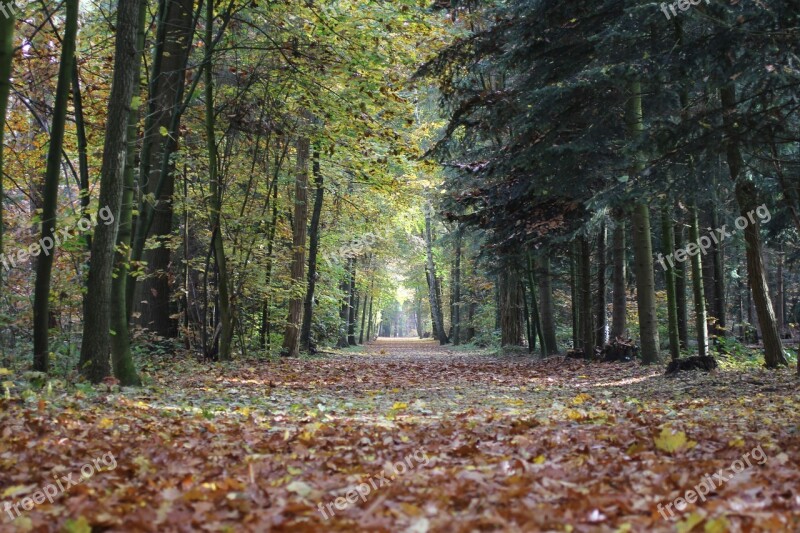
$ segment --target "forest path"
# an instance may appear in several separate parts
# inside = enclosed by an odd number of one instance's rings
[[[22,514],[12,526],[4,512],[0,531],[60,531],[73,519],[71,531],[89,531],[74,524],[87,524],[106,531],[388,531],[564,531],[567,524],[579,531],[675,531],[675,525],[658,512],[718,471],[729,478],[700,500],[674,516],[708,531],[800,531],[800,454],[797,382],[791,370],[731,372],[663,377],[661,367],[642,367],[634,363],[592,364],[556,357],[542,361],[527,355],[489,355],[418,340],[382,339],[358,351],[268,362],[249,359],[219,365],[169,357],[144,369],[149,385],[138,390],[68,389],[25,399],[0,400],[0,496],[12,504],[105,454],[113,453],[115,464]],[[728,470],[747,454],[752,464],[735,476]]]

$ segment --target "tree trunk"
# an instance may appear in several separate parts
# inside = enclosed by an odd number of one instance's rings
[[[348,331],[350,311],[350,282],[352,269],[354,268],[354,259],[350,257],[347,259],[345,276],[340,283],[340,290],[342,293],[342,304],[340,310],[340,333],[337,348],[347,348],[349,344],[347,335]]]
[[[593,326],[592,313],[591,270],[591,247],[588,237],[583,236],[578,238],[580,250],[580,279],[581,305],[580,312],[581,334],[581,344],[585,357],[592,357],[594,353],[595,339],[595,331]]]
[[[691,256],[691,262],[695,316],[695,324],[698,346],[698,355],[702,357],[707,355],[708,347],[707,314],[705,303],[704,287],[702,271],[702,260],[699,252]],[[690,243],[699,243],[699,225],[697,209],[696,206],[692,208],[690,216]]]
[[[634,253],[634,270],[636,281],[642,361],[645,365],[659,361],[659,340],[656,310],[654,275],[649,208],[646,203],[640,202],[635,205],[631,221]],[[643,130],[642,102],[641,83],[637,81],[630,84],[630,94],[626,114],[626,119],[631,139],[635,141],[641,137]],[[642,162],[637,160],[631,170],[633,174],[638,174],[642,169]]]
[[[439,292],[438,281],[436,275],[436,270],[433,258],[433,248],[431,226],[431,216],[430,209],[426,209],[425,216],[425,235],[427,266],[429,274],[429,292],[432,315],[434,322],[434,327],[437,332],[437,337],[441,345],[449,344],[449,340],[444,328],[444,322]]]
[[[763,339],[766,367],[773,368],[788,364],[784,354],[768,290],[761,251],[760,224],[758,218],[753,217],[752,222],[747,225],[744,231],[749,282]],[[741,215],[746,218],[753,213],[758,205],[755,185],[741,172],[743,164],[739,143],[735,113],[737,108],[735,82],[719,90],[723,109],[723,122],[727,135],[726,148],[728,165],[731,179],[735,182],[735,194]]]
[[[359,330],[359,334],[358,345],[364,345],[365,321],[366,323],[367,308],[369,304],[370,297],[369,293],[364,293],[364,301],[362,305],[362,311],[361,324]]]
[[[500,302],[501,324],[501,346],[521,346],[523,337],[522,324],[522,308],[520,282],[516,270],[507,267],[500,275]]]
[[[663,261],[661,265],[665,267],[665,277],[667,297],[668,330],[669,340],[669,347],[672,360],[677,360],[680,356],[680,342],[678,330],[678,317],[676,296],[674,267],[672,261]],[[668,208],[662,207],[662,229],[663,251],[664,257],[674,253],[675,245],[673,223],[670,216]]]
[[[597,290],[596,309],[595,313],[596,317],[595,345],[602,348],[608,341],[607,300],[606,271],[606,225],[603,221],[598,236],[597,253],[598,257],[597,266]]]
[[[353,268],[350,284],[350,303],[348,321],[348,346],[356,346],[355,332],[358,313],[359,301],[359,295],[356,284],[356,267]]]
[[[168,277],[172,253],[166,244],[173,229],[173,199],[175,184],[174,160],[173,155],[178,149],[178,130],[171,132],[173,121],[180,122],[180,109],[185,90],[185,70],[191,48],[190,44],[194,31],[193,0],[163,0],[159,3],[158,24],[150,78],[147,112],[141,156],[139,217],[133,224],[144,224],[143,214],[152,209],[151,235],[158,241],[158,247],[141,252],[135,248],[131,258],[136,262],[143,258],[146,263],[146,278],[129,277],[126,293],[130,299],[127,303],[128,314],[136,310],[136,323],[161,337],[175,337],[177,333],[176,322],[170,310],[172,288]],[[153,206],[144,200],[143,194],[158,196]]]
[[[141,383],[134,364],[130,348],[129,325],[126,302],[126,286],[128,281],[129,247],[132,235],[132,219],[134,196],[134,170],[138,133],[139,112],[140,106],[136,103],[132,103],[128,119],[127,150],[125,168],[123,174],[123,190],[120,211],[115,264],[116,269],[112,282],[111,328],[114,332],[111,337],[112,365],[114,376],[125,386],[137,386]],[[145,29],[147,10],[146,2],[142,1],[140,6],[137,37],[137,56],[135,68],[136,76],[134,94],[138,94],[140,90],[142,56],[145,44]]]
[[[784,259],[783,246],[781,245],[779,249],[775,254],[776,264],[776,272],[775,283],[776,287],[775,298],[773,304],[775,310],[776,322],[778,328],[779,334],[783,333],[785,321],[784,314],[784,303],[785,299],[784,284]]]
[[[456,230],[455,243],[455,251],[454,268],[453,285],[454,303],[452,308],[453,342],[456,346],[460,344],[461,330],[460,317],[461,295],[461,268],[462,246],[462,228],[460,227]]]
[[[675,262],[674,273],[676,298],[677,324],[680,348],[684,350],[688,348],[688,318],[686,290],[687,270],[684,262]],[[675,241],[673,250],[684,249],[684,235],[685,229],[683,224],[679,220],[674,227],[674,233]]]
[[[48,372],[49,366],[50,292],[51,275],[55,249],[59,180],[61,172],[61,160],[67,109],[69,101],[72,76],[72,69],[75,53],[79,11],[79,0],[67,0],[66,5],[66,19],[65,32],[63,37],[60,63],[47,158],[41,219],[41,243],[49,242],[51,246],[45,250],[40,250],[36,264],[36,275],[33,311],[34,316],[33,325],[34,348],[33,365],[34,369],[41,372]],[[5,122],[5,111],[0,117],[0,121]],[[3,98],[3,110],[5,110],[7,98]],[[14,17],[9,17],[13,27]],[[4,177],[0,173],[0,181]]]
[[[313,309],[317,272],[317,257],[320,237],[319,231],[324,195],[324,179],[321,172],[319,151],[315,150],[313,156],[313,171],[316,189],[314,208],[309,229],[309,237],[310,241],[309,248],[307,286],[300,338],[300,351],[309,351],[311,344],[311,329],[313,313]]]
[[[221,224],[221,211],[222,205],[221,186],[218,165],[215,122],[213,70],[209,54],[209,62],[205,70],[205,123],[209,170],[209,207],[212,232],[212,241],[213,253],[218,274],[218,282],[217,287],[219,303],[219,314],[221,325],[218,358],[222,361],[227,361],[231,359],[232,342],[234,329],[232,307],[230,296],[230,283]],[[206,6],[206,22],[205,47],[210,50],[213,46],[214,0],[208,0]]]
[[[552,284],[551,262],[549,256],[543,256],[535,261],[535,268],[537,268],[537,282],[539,290],[540,317],[541,321],[544,348],[547,355],[557,354],[559,350],[557,344],[555,324],[555,312],[554,308]]]
[[[14,45],[13,46],[14,29],[16,21],[16,16],[0,17],[0,200],[4,198],[3,182],[4,142],[5,121],[11,85],[10,83]],[[4,253],[3,201],[0,201],[0,254]],[[0,269],[0,284],[2,284],[2,269]]]
[[[577,350],[580,345],[580,310],[581,306],[580,297],[580,257],[578,251],[578,244],[574,243],[570,251],[570,279],[571,307],[572,329],[572,349]]]
[[[119,220],[123,191],[123,176],[127,144],[128,119],[137,79],[137,39],[141,0],[130,0],[118,4],[114,72],[107,116],[99,199],[101,208],[107,208],[116,219],[110,224],[98,224],[95,228],[85,302],[83,338],[79,368],[84,375],[96,384],[111,373],[110,360],[110,335],[112,300],[112,281]]]
[[[369,313],[369,318],[367,326],[367,342],[372,342],[373,317],[373,313],[374,295],[371,295],[369,303],[369,308],[368,315]]]
[[[307,197],[308,185],[308,164],[310,145],[308,138],[299,138],[296,145],[297,155],[293,224],[293,252],[291,268],[291,274],[292,293],[297,294],[297,286],[303,283],[305,275],[305,252],[308,218],[308,201]],[[289,309],[283,345],[283,356],[297,357],[299,353],[299,337],[302,317],[303,299],[294,295],[289,301]]]
[[[611,339],[625,337],[627,314],[627,300],[626,287],[625,224],[623,218],[617,219],[613,234],[613,278],[612,283],[613,287],[612,302],[612,316]]]

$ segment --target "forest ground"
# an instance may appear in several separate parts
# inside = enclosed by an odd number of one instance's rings
[[[635,363],[588,363],[556,357],[542,361],[526,355],[493,355],[443,348],[431,341],[381,340],[355,352],[269,362],[252,360],[220,365],[165,358],[144,370],[150,384],[140,389],[58,387],[0,401],[0,530],[5,531],[109,531],[689,531],[800,531],[800,470],[800,425],[796,379],[791,369],[773,372],[757,369],[663,376],[663,366],[643,367]],[[25,512],[12,524],[4,502],[17,503],[70,472],[77,479],[82,466],[104,457],[93,476]],[[658,511],[705,481],[715,488],[668,521]]]

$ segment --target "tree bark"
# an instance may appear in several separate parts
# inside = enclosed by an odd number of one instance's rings
[[[429,293],[432,316],[437,333],[437,337],[441,345],[449,344],[449,340],[444,328],[444,322],[440,298],[435,265],[433,258],[433,247],[431,227],[431,216],[430,209],[426,209],[425,216],[425,237],[427,266],[429,278]]]
[[[595,331],[593,326],[592,313],[593,309],[592,304],[591,277],[591,248],[589,240],[585,235],[578,238],[580,254],[580,286],[581,298],[580,317],[582,349],[586,358],[594,356],[595,336]]]
[[[308,202],[307,198],[308,182],[308,163],[310,144],[308,138],[299,138],[296,145],[297,155],[293,224],[293,252],[291,268],[292,293],[297,293],[297,286],[303,283],[305,275],[305,252],[308,218]],[[303,303],[303,298],[295,296],[289,300],[289,309],[283,345],[283,355],[296,358],[299,354],[299,337],[302,317]]]
[[[552,281],[551,262],[549,256],[542,256],[535,261],[535,268],[537,268],[537,281],[539,289],[539,294],[540,314],[544,348],[547,355],[557,354],[559,350],[557,344],[555,324],[555,314],[553,298]]]
[[[595,313],[596,317],[596,336],[595,345],[601,348],[608,342],[607,300],[606,271],[606,225],[604,221],[601,225],[598,236],[597,253],[598,258],[597,265],[597,290],[596,309]]]
[[[0,17],[0,200],[4,198],[3,179],[5,118],[7,113],[10,90],[11,86],[10,81],[12,69],[14,31],[16,20],[15,16]],[[3,201],[0,201],[0,254],[4,253],[4,244]],[[2,284],[3,272],[0,268],[0,284]],[[7,5],[14,7],[13,3]]]
[[[677,360],[680,356],[680,342],[678,328],[678,316],[675,283],[675,275],[673,263],[665,260],[661,266],[665,266],[665,277],[667,297],[668,330],[669,340],[669,347],[672,360]],[[664,257],[669,256],[674,253],[675,245],[673,223],[667,207],[662,207],[662,229],[663,251]]]
[[[315,150],[313,156],[313,171],[316,189],[314,207],[309,230],[309,237],[310,241],[309,248],[307,286],[300,338],[300,351],[309,351],[311,344],[311,329],[313,313],[313,309],[317,272],[317,258],[320,238],[319,231],[324,195],[324,178],[321,172],[319,151]]]
[[[688,348],[688,323],[687,300],[686,294],[687,290],[686,282],[687,278],[687,270],[684,262],[675,262],[674,273],[676,298],[677,324],[680,348],[684,350]],[[675,240],[673,250],[684,249],[684,235],[685,229],[683,224],[679,221],[675,223],[674,232]]]
[[[522,312],[521,291],[519,277],[515,269],[507,268],[500,275],[500,302],[501,324],[501,346],[521,346],[523,337],[522,324]]]
[[[209,207],[212,232],[212,246],[218,277],[217,287],[219,304],[219,314],[221,325],[221,335],[219,339],[219,347],[218,358],[222,361],[230,361],[234,328],[233,320],[232,305],[230,297],[230,283],[221,224],[221,210],[222,206],[221,187],[218,163],[215,124],[214,93],[212,58],[209,53],[208,58],[209,63],[205,70],[205,123],[209,171]],[[205,45],[207,49],[213,48],[214,0],[208,0],[206,6],[206,22]]]
[[[744,231],[749,282],[763,339],[765,354],[765,363],[767,367],[772,368],[788,364],[784,354],[768,290],[761,251],[760,224],[758,218],[752,216],[752,222],[747,225]],[[726,132],[726,151],[730,176],[735,185],[735,194],[741,215],[746,218],[755,211],[758,204],[756,186],[741,172],[743,165],[738,136],[736,113],[736,96],[735,81],[719,90],[723,109],[723,122]]]
[[[175,337],[177,333],[176,322],[170,310],[172,288],[168,277],[172,251],[165,245],[173,229],[173,199],[175,184],[173,155],[178,149],[178,132],[170,133],[173,116],[180,122],[180,106],[185,90],[185,70],[191,48],[190,44],[194,31],[193,0],[162,0],[159,5],[158,24],[150,78],[147,112],[141,156],[139,188],[142,194],[159,195],[152,207],[143,200],[138,207],[140,217],[148,210],[153,210],[150,232],[158,243],[158,247],[143,251],[141,258],[135,252],[132,257],[137,263],[142,257],[146,263],[146,278],[130,278],[126,293],[132,300],[127,303],[128,313],[136,309],[136,323],[161,337]],[[162,177],[163,160],[167,160],[166,171]],[[144,218],[138,218],[133,223],[144,224]],[[129,245],[134,237],[129,237]]]
[[[453,345],[460,345],[461,330],[460,317],[461,295],[461,269],[462,247],[462,228],[459,226],[456,231],[455,240],[454,276],[453,277],[453,289],[454,301],[452,309],[453,339]]]
[[[659,361],[659,339],[656,309],[654,275],[649,208],[646,203],[640,202],[634,206],[632,218],[634,261],[634,270],[636,281],[642,361],[645,365]],[[626,118],[629,132],[632,140],[638,140],[643,131],[641,82],[636,81],[631,83]],[[636,161],[631,173],[636,174],[642,170],[642,161]]]
[[[613,339],[625,337],[627,314],[627,300],[626,287],[625,224],[622,218],[617,219],[613,234],[613,249],[612,253],[613,257],[612,304],[612,317],[611,338]]]
[[[695,327],[697,336],[698,348],[698,355],[702,357],[707,355],[708,349],[707,315],[704,290],[704,282],[702,272],[702,260],[699,252],[691,256],[691,262],[695,316]],[[690,232],[690,243],[699,243],[699,229],[698,214],[696,206],[691,209]]]
[[[97,224],[93,238],[84,314],[83,340],[79,368],[86,377],[95,383],[99,382],[111,373],[110,358],[110,333],[112,301],[112,278],[123,191],[123,176],[127,146],[129,111],[136,86],[137,40],[141,0],[130,0],[118,4],[114,72],[107,116],[99,198],[102,208],[107,208],[116,217],[112,224]]]
[[[41,244],[48,240],[52,245],[49,250],[40,250],[36,264],[36,276],[33,307],[34,345],[33,366],[36,371],[48,372],[49,366],[50,292],[51,275],[55,249],[59,180],[61,172],[62,151],[65,131],[65,123],[70,91],[78,25],[79,0],[67,0],[66,5],[66,24],[63,38],[60,63],[47,158],[41,219]],[[0,117],[0,121],[5,122],[5,112]],[[0,182],[4,177],[0,173]],[[4,104],[8,98],[3,98]]]
[[[129,280],[128,275],[129,254],[132,235],[132,220],[134,196],[134,170],[140,106],[132,102],[128,119],[127,150],[125,168],[123,174],[123,190],[120,210],[115,262],[116,270],[112,282],[112,294],[111,327],[114,332],[111,337],[112,363],[114,375],[122,385],[137,386],[141,384],[134,363],[130,348],[129,325],[126,302],[126,285]],[[135,70],[136,74],[134,94],[138,94],[140,88],[142,56],[145,44],[145,29],[147,10],[146,2],[142,1],[140,6],[137,37],[137,52]]]

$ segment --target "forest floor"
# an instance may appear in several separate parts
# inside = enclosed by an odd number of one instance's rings
[[[166,358],[147,369],[148,386],[138,389],[56,387],[0,400],[0,531],[187,531],[629,531],[800,531],[800,421],[797,380],[792,369],[731,371],[663,376],[663,367],[643,367],[635,363],[588,363],[556,357],[542,361],[528,356],[500,356],[443,348],[430,341],[382,340],[356,352],[271,362],[250,360],[221,365]],[[675,498],[694,500],[684,508]]]

